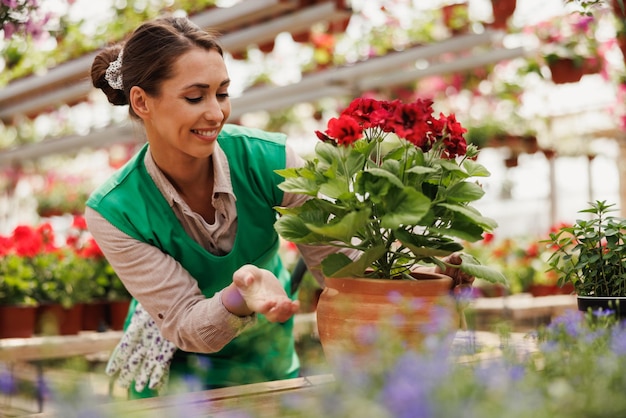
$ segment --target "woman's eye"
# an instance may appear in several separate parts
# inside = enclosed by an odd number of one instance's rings
[[[220,93],[216,95],[220,98],[227,98],[229,97],[229,93],[227,92],[225,93]]]
[[[185,100],[189,102],[190,103],[198,103],[204,98],[201,96],[199,97],[185,97]]]

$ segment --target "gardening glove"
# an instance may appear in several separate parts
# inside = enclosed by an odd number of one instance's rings
[[[129,325],[111,356],[106,367],[105,371],[109,376],[116,377],[117,383],[124,388],[128,388],[134,379],[136,389],[139,393],[147,386],[151,389],[158,389],[167,381],[170,365],[177,347],[163,337],[154,321],[141,305],[137,304]]]

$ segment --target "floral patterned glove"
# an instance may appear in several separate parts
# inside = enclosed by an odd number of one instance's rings
[[[116,378],[118,384],[124,388],[128,388],[134,379],[135,389],[139,392],[145,389],[146,385],[151,389],[158,389],[166,381],[169,374],[169,367],[176,349],[175,345],[163,338],[155,322],[139,303],[137,305],[129,325],[111,356],[105,370],[108,375]]]

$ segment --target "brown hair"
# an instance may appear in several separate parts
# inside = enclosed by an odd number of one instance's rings
[[[113,105],[127,105],[130,90],[132,86],[139,86],[151,96],[159,96],[161,83],[172,77],[172,69],[177,58],[196,46],[208,50],[216,50],[223,56],[223,51],[217,40],[216,33],[203,30],[185,17],[162,17],[142,24],[133,33],[123,45],[118,44],[107,47],[100,52],[95,58],[91,68],[91,76],[94,87],[101,89]],[[123,56],[121,70],[123,85],[123,90],[113,89],[104,77],[110,63],[116,60],[123,47]],[[134,112],[130,106],[129,111],[131,116],[137,118]]]

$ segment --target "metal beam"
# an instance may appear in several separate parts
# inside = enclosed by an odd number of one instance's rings
[[[223,35],[220,40],[225,49],[234,51],[243,49],[252,44],[272,40],[281,32],[308,27],[321,20],[333,20],[350,14],[345,10],[338,10],[334,0],[300,9],[298,0],[256,0],[240,2],[229,8],[213,8],[195,15],[189,18],[203,28],[215,28],[222,31],[233,31]],[[0,91],[0,119],[8,123],[14,116],[22,114],[31,115],[41,110],[86,97],[91,90],[89,73],[93,60],[99,51],[95,51],[47,70],[44,75],[27,77],[11,82]],[[258,23],[258,19],[269,18],[282,13],[289,13],[282,17],[274,18],[268,22]],[[236,29],[247,25],[255,25],[247,28]]]
[[[452,50],[467,50],[454,42],[445,41],[436,47],[429,45],[357,63],[350,67],[338,68],[307,76],[301,82],[286,86],[257,88],[244,93],[241,97],[233,98],[231,118],[236,119],[247,113],[257,111],[273,111],[289,107],[295,104],[314,101],[326,97],[357,95],[363,91],[391,85],[401,84],[431,75],[466,70],[502,60],[515,58],[526,54],[524,48],[505,49],[501,48],[453,59],[447,62],[436,62],[423,69],[393,71],[415,61],[417,57],[424,58],[439,56],[447,51],[446,46]],[[0,167],[10,165],[23,160],[35,159],[57,153],[71,152],[83,147],[105,147],[112,144],[143,140],[136,138],[130,125],[115,125],[80,136],[75,135],[47,140],[0,152]],[[461,46],[466,46],[471,43],[482,42],[490,38],[486,35],[474,35],[463,39]]]

